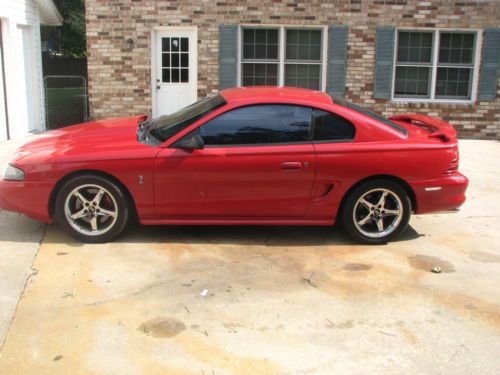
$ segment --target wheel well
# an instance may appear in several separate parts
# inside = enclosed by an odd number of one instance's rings
[[[55,207],[56,198],[60,190],[65,183],[71,179],[77,176],[86,175],[90,175],[99,176],[107,179],[111,181],[121,188],[129,200],[132,203],[131,208],[134,216],[137,218],[137,211],[135,202],[132,196],[126,186],[118,179],[114,176],[108,173],[102,171],[96,170],[79,170],[70,173],[61,178],[56,184],[50,195],[49,202],[49,214],[51,218],[53,218]]]
[[[417,206],[415,194],[413,190],[407,182],[400,178],[392,175],[375,175],[363,179],[357,182],[351,186],[349,190],[345,193],[340,206],[338,216],[339,218],[341,214],[348,197],[356,187],[365,182],[374,180],[378,180],[382,179],[392,181],[400,185],[407,193],[410,200],[411,206],[411,211],[415,211]]]

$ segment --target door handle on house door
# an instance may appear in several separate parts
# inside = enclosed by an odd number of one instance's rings
[[[281,168],[284,170],[300,170],[302,167],[302,163],[300,162],[282,162],[281,164]]]

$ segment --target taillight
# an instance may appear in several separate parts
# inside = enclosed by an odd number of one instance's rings
[[[453,154],[453,158],[450,163],[448,167],[444,173],[446,175],[450,175],[455,173],[458,172],[459,164],[459,156],[458,149],[456,149]]]
[[[452,160],[448,168],[443,174],[450,175],[457,172],[458,171],[459,163],[459,159],[457,158]]]

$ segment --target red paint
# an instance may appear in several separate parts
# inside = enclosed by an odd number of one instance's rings
[[[458,146],[454,129],[446,122],[419,115],[396,116],[393,120],[408,129],[409,137],[388,126],[345,107],[333,103],[328,94],[308,90],[289,88],[257,88],[229,89],[222,92],[227,104],[180,132],[158,147],[153,147],[136,142],[136,129],[143,116],[98,121],[47,132],[42,136],[20,148],[21,153],[10,162],[25,171],[25,182],[0,181],[0,207],[25,214],[38,220],[51,222],[50,199],[57,183],[71,173],[88,170],[109,174],[122,183],[129,191],[142,224],[275,224],[326,225],[334,223],[342,199],[353,185],[366,178],[380,175],[391,176],[406,182],[415,196],[417,214],[457,208],[464,202],[468,180],[458,172],[446,173],[454,159],[458,159]],[[350,120],[357,127],[354,142],[232,147],[212,147],[190,152],[168,147],[183,136],[213,117],[234,108],[257,103],[288,103],[308,106],[336,113]],[[440,191],[425,191],[425,187],[442,186]]]

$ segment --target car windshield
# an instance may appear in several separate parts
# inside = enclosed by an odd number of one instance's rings
[[[382,116],[372,111],[350,102],[349,102],[342,98],[334,96],[331,96],[334,103],[348,108],[358,112],[383,123],[400,132],[406,135],[408,134],[407,130],[393,122]]]
[[[145,134],[139,134],[139,140],[144,141],[148,141],[151,143],[161,143],[165,141],[175,134],[217,109],[226,104],[226,102],[220,94],[202,99],[170,115],[164,115],[143,123],[140,127],[140,131]],[[157,142],[151,142],[150,136],[152,136]]]

